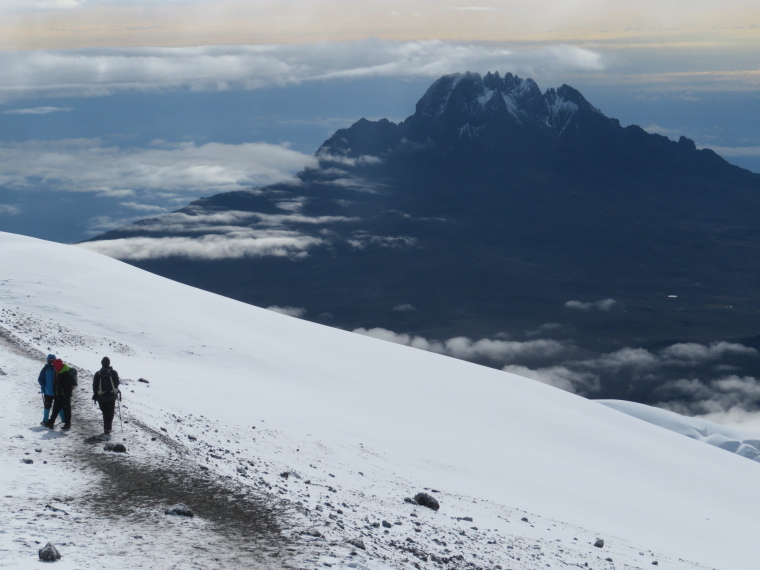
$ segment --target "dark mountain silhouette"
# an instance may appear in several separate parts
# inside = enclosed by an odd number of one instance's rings
[[[605,116],[568,85],[542,93],[534,81],[510,75],[467,73],[440,77],[417,103],[416,112],[402,123],[362,120],[330,137],[317,151],[320,167],[301,171],[298,184],[278,184],[248,192],[233,192],[200,199],[177,213],[146,220],[102,235],[96,239],[236,236],[223,214],[237,213],[235,225],[257,236],[308,239],[312,245],[278,251],[276,256],[206,260],[174,256],[129,261],[150,271],[253,304],[306,308],[306,318],[346,328],[379,327],[436,338],[464,335],[476,338],[504,333],[517,338],[542,325],[554,322],[586,347],[604,351],[623,346],[652,346],[677,340],[706,342],[757,336],[760,311],[760,176],[732,165],[683,136],[677,142]]]

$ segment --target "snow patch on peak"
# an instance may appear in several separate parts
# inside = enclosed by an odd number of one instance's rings
[[[557,98],[554,102],[550,104],[550,110],[553,115],[556,116],[562,113],[571,114],[575,114],[579,110],[579,106],[575,103],[571,101],[561,98]]]
[[[482,107],[484,106],[492,99],[496,92],[494,90],[486,88],[481,96],[478,97],[478,101]]]

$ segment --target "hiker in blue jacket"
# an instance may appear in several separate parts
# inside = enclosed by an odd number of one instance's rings
[[[40,390],[43,396],[43,405],[44,407],[43,420],[40,425],[45,425],[50,419],[49,415],[54,399],[54,390],[55,370],[52,363],[56,360],[55,354],[47,354],[46,364],[42,369],[38,378],[38,382],[40,386]],[[63,412],[61,409],[61,420],[64,421]]]

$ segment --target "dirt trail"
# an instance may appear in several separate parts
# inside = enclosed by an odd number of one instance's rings
[[[79,373],[79,387],[75,390],[72,406],[72,428],[56,451],[83,473],[95,473],[98,484],[90,486],[82,496],[68,498],[72,504],[93,513],[98,526],[128,529],[133,534],[131,547],[138,555],[141,551],[147,557],[173,556],[178,552],[186,552],[176,566],[169,564],[161,567],[192,567],[204,568],[236,564],[248,568],[297,568],[287,560],[298,552],[303,553],[304,544],[297,545],[282,531],[293,526],[295,511],[292,505],[232,479],[218,476],[193,461],[182,444],[141,422],[122,406],[120,419],[117,412],[112,442],[125,442],[127,454],[103,451],[104,442],[92,436],[102,433],[102,420],[99,410],[89,397],[92,372],[73,362]],[[44,363],[44,354],[29,346],[0,326],[0,347],[33,362]],[[177,502],[191,506],[197,516],[193,519],[165,515],[163,510]],[[173,553],[156,552],[156,546],[172,544]],[[169,537],[157,537],[163,533],[170,533]]]

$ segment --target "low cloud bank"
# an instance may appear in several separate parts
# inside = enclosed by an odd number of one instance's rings
[[[483,360],[495,363],[507,362],[521,359],[554,357],[560,354],[565,348],[562,342],[551,340],[534,340],[522,342],[517,341],[484,339],[474,340],[467,337],[456,337],[445,340],[430,340],[423,337],[397,333],[383,328],[375,328],[371,329],[357,328],[352,332],[376,338],[465,360],[479,361]]]
[[[373,39],[351,42],[187,47],[169,48],[96,48],[61,51],[12,51],[0,53],[0,66],[4,71],[0,80],[0,97],[10,99],[26,96],[100,96],[126,91],[157,91],[171,89],[189,89],[197,91],[216,91],[290,85],[317,80],[365,77],[433,77],[466,70],[499,70],[531,75],[538,71],[600,71],[605,66],[602,57],[596,50],[563,44],[518,50],[496,43],[462,43],[433,40],[405,42]]]
[[[196,238],[178,237],[154,238],[129,238],[81,243],[79,247],[127,261],[137,261],[175,256],[198,260],[212,260],[267,256],[297,258],[305,256],[310,248],[320,245],[322,240],[306,236],[257,236],[205,235]]]
[[[20,143],[0,143],[0,185],[12,189],[33,189],[41,184],[53,189],[74,192],[88,192],[121,198],[139,196],[141,192],[195,194],[202,192],[206,194],[245,189],[249,187],[293,180],[296,172],[307,166],[316,166],[316,158],[290,149],[286,146],[261,143],[245,143],[237,145],[217,143],[198,145],[192,143],[170,144],[158,143],[148,148],[123,149],[104,146],[99,139],[71,139],[55,141],[28,141]]]
[[[636,390],[637,397],[630,398],[689,416],[696,416],[730,426],[760,431],[760,378],[735,372],[744,364],[755,362],[760,356],[756,349],[738,343],[716,342],[708,344],[678,343],[656,350],[627,347],[608,353],[589,355],[571,342],[547,339],[522,341],[495,339],[474,340],[466,337],[456,337],[446,340],[433,340],[418,336],[394,332],[383,328],[358,328],[352,332],[457,358],[489,364],[505,371],[532,379],[585,397],[598,397],[614,387],[618,390]],[[545,330],[556,330],[556,325]]]

